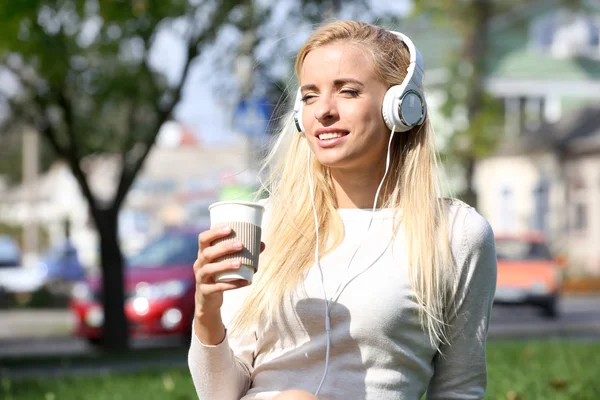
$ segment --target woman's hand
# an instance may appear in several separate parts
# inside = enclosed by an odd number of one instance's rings
[[[225,333],[220,313],[220,309],[223,303],[223,292],[229,290],[240,288],[248,285],[248,281],[240,280],[225,282],[215,282],[215,275],[228,271],[234,271],[240,268],[240,262],[235,260],[226,260],[217,262],[213,261],[227,254],[235,253],[242,250],[242,244],[238,241],[231,242],[225,241],[212,245],[215,240],[228,236],[231,232],[231,227],[217,226],[201,233],[198,238],[199,250],[197,259],[193,266],[196,280],[195,309],[195,318],[194,327],[197,335],[201,342],[208,345],[217,344],[223,340]],[[264,249],[264,243],[261,243],[261,253]]]

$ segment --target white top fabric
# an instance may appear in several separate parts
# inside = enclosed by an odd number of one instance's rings
[[[483,399],[485,394],[487,379],[485,346],[496,281],[496,259],[493,233],[488,223],[474,209],[459,201],[450,201],[451,246],[460,277],[455,296],[458,313],[450,322],[449,333],[450,344],[441,346],[442,356],[431,346],[428,335],[422,330],[417,314],[418,306],[408,281],[405,241],[401,233],[392,241],[392,210],[383,209],[376,212],[368,237],[362,244],[351,265],[344,289],[331,308],[331,351],[328,375],[319,395],[324,400],[368,399],[373,400],[418,400],[427,390],[427,399]],[[261,324],[257,330],[236,338],[228,336],[217,346],[203,345],[193,333],[188,359],[190,371],[200,400],[270,399],[281,391],[296,388],[314,392],[321,380],[325,363],[326,338],[324,312],[325,308],[319,271],[316,264],[308,273],[301,288],[285,306],[286,327]],[[346,235],[341,245],[321,260],[327,296],[332,296],[343,278],[349,260],[364,236],[371,216],[371,210],[341,209],[337,211],[344,222]],[[249,287],[226,292],[222,313],[226,325],[248,291]]]

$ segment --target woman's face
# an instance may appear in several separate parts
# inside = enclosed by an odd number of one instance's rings
[[[308,53],[301,68],[299,80],[304,103],[303,108],[303,121],[309,146],[319,161],[332,169],[350,170],[373,170],[374,174],[384,163],[390,133],[382,117],[382,102],[388,87],[376,79],[372,62],[368,58],[364,49],[359,45],[347,42],[338,42],[314,49]]]

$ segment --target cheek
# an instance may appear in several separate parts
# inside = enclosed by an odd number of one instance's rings
[[[358,128],[370,132],[380,130],[385,124],[379,107],[371,105],[370,107],[366,107],[358,105],[352,107],[347,110],[347,119]]]
[[[314,111],[310,105],[304,105],[302,108],[302,122],[307,133],[314,123],[315,121],[314,115]]]

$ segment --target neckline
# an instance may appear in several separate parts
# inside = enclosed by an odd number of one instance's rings
[[[390,208],[378,208],[373,212],[373,208],[338,208],[336,210],[339,216],[344,220],[355,220],[369,218],[373,215],[373,219],[385,219],[392,218],[394,213],[394,209]]]

